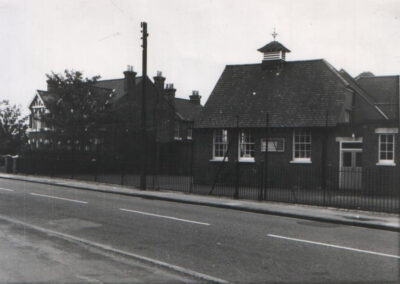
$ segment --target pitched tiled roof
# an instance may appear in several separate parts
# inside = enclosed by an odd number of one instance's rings
[[[281,51],[290,52],[290,50],[288,49],[279,42],[277,41],[272,41],[261,48],[257,50],[261,52],[266,52]]]
[[[37,90],[38,95],[39,95],[47,109],[48,109],[51,111],[53,107],[56,103],[59,98],[58,94],[54,93],[49,93],[51,92],[41,90]]]
[[[397,117],[399,97],[399,76],[376,76],[372,77],[360,77],[357,81],[358,85],[362,87],[368,94],[374,98],[376,106],[378,106],[390,119],[394,119]]]
[[[124,90],[124,78],[120,78],[122,79],[116,79],[100,80],[96,82],[96,86],[101,88],[105,88],[115,92],[115,96],[113,99],[113,101],[119,100],[126,93]],[[142,78],[143,77],[136,77],[135,80],[135,84],[137,85],[141,82]]]
[[[263,69],[261,64],[239,65],[227,65],[207,102],[196,124],[197,128],[211,128],[236,127],[237,117],[239,121],[239,127],[266,127],[266,112],[269,116],[269,127],[322,127],[326,125],[326,115],[328,111],[328,126],[339,124],[344,105],[346,89],[348,82],[331,66],[324,60],[309,60],[307,61],[293,61],[284,63],[283,67],[278,74],[267,69]]]
[[[189,100],[180,98],[175,98],[175,105],[176,111],[184,120],[193,121],[198,117],[203,107],[199,104],[194,103]]]

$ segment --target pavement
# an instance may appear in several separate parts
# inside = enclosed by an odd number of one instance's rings
[[[74,188],[79,189],[133,196],[137,197],[206,206],[251,212],[255,213],[266,214],[297,218],[309,220],[370,228],[400,232],[400,220],[399,215],[395,214],[333,208],[272,202],[259,201],[237,200],[222,197],[202,196],[178,192],[166,191],[152,191],[148,190],[144,191],[134,188],[123,186],[92,182],[67,179],[43,177],[15,174],[8,174],[0,173],[0,178],[23,181]]]
[[[0,283],[172,283],[199,283],[193,279],[152,266],[147,265],[141,262],[115,255],[107,254],[102,250],[86,246],[81,243],[72,242],[23,225],[1,219],[0,224]]]

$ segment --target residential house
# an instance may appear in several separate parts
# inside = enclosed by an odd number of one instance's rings
[[[30,150],[35,151],[39,150],[52,151],[62,150],[69,151],[73,149],[88,153],[96,153],[97,155],[122,156],[141,152],[143,148],[141,124],[142,104],[142,91],[143,77],[136,76],[136,72],[129,65],[128,70],[124,72],[124,78],[107,80],[100,80],[96,82],[93,92],[100,104],[104,106],[104,110],[109,112],[109,121],[98,122],[85,142],[73,137],[72,130],[65,130],[63,136],[54,137],[52,129],[46,125],[42,118],[44,114],[51,113],[54,105],[60,103],[57,92],[57,87],[49,85],[46,91],[38,90],[29,106],[30,112],[30,127],[28,131]],[[146,76],[146,130],[148,141],[149,155],[155,156],[156,144],[169,145],[173,145],[174,151],[179,153],[184,144],[192,142],[192,129],[194,120],[201,111],[200,97],[197,91],[193,92],[189,99],[175,98],[175,89],[172,84],[164,85],[165,79],[159,71],[152,81]]]
[[[367,168],[379,169],[391,174],[391,169],[399,165],[399,158],[395,151],[398,134],[399,76],[383,77],[361,77],[355,80],[344,70],[338,71],[324,59],[293,61],[286,61],[286,55],[291,50],[274,40],[258,50],[263,55],[262,62],[254,64],[227,65],[217,83],[195,125],[196,148],[195,153],[195,182],[207,184],[245,182],[254,185],[261,182],[254,173],[261,171],[265,173],[266,183],[273,187],[306,188],[315,188],[326,187],[344,189],[357,189],[368,183],[366,179]]]

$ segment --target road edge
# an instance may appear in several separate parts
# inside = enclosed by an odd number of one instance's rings
[[[257,209],[244,206],[240,206],[232,204],[220,203],[212,203],[204,201],[194,200],[187,200],[165,196],[150,195],[138,192],[125,192],[116,188],[113,191],[105,189],[81,186],[54,181],[54,182],[35,180],[31,180],[23,177],[15,176],[0,176],[0,178],[14,180],[23,181],[41,184],[52,185],[83,190],[89,190],[99,192],[103,192],[128,196],[138,197],[148,199],[160,200],[180,203],[197,205],[241,211],[269,215],[279,216],[314,221],[345,225],[361,227],[389,231],[400,232],[400,226],[396,227],[384,224],[374,223],[370,223],[354,220],[346,220],[335,218],[323,217],[299,214],[288,212],[272,210],[257,208]],[[101,184],[105,186],[113,186],[110,184]]]
[[[51,236],[60,238],[69,242],[78,243],[91,247],[104,251],[108,253],[119,255],[130,258],[134,259],[143,263],[145,263],[183,275],[190,278],[197,279],[211,283],[218,283],[225,284],[229,283],[228,281],[215,277],[201,273],[179,266],[136,254],[117,249],[111,246],[87,240],[68,234],[55,231],[31,224],[12,218],[0,214],[0,220],[29,228]]]

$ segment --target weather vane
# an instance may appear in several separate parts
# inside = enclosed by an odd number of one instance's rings
[[[275,27],[274,30],[272,34],[271,35],[273,36],[274,42],[275,40],[278,35],[278,33],[276,33]]]

